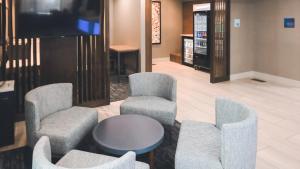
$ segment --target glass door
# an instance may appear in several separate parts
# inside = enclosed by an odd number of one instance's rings
[[[189,65],[193,65],[193,39],[191,38],[184,38],[184,63]]]
[[[198,12],[199,13],[195,13],[194,18],[194,37],[195,35],[194,42],[194,53],[197,54],[206,55],[208,54],[207,47],[208,43],[207,42],[208,32],[207,34],[208,17],[206,13]]]

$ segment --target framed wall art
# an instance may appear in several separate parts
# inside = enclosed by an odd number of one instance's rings
[[[159,1],[152,1],[152,44],[161,44],[161,2]]]

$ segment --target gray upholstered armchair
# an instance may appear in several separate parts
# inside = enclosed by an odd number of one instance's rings
[[[75,147],[92,129],[96,125],[98,121],[98,114],[95,109],[80,107],[72,107],[72,84],[60,83],[62,84],[54,84],[40,87],[33,90],[26,94],[25,99],[25,113],[28,145],[33,148],[38,139],[43,136],[49,136],[52,145],[53,153],[58,155],[62,155],[66,153]]]
[[[255,111],[254,111],[243,105],[226,99],[217,99],[216,104],[216,125],[207,123],[188,121],[183,121],[181,128],[176,152],[175,163],[175,168],[178,169],[250,169],[255,169],[256,165],[257,135],[257,117]]]
[[[51,148],[50,143],[48,137],[44,136],[39,140],[34,148],[33,155],[33,163],[32,169],[70,169],[74,168],[95,169],[149,169],[149,165],[141,162],[136,162],[136,156],[134,152],[130,152],[126,154],[122,157],[118,159],[113,157],[97,154],[90,153],[76,150],[72,150],[63,157],[55,164],[51,164]]]
[[[130,94],[129,98],[125,100],[120,109],[121,114],[139,114],[148,116],[153,118],[166,125],[172,125],[174,124],[177,112],[176,96],[177,84],[176,80],[172,77],[168,75],[156,73],[140,73],[129,76]]]

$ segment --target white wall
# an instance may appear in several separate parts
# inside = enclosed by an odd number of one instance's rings
[[[110,0],[114,2],[112,3],[113,7],[113,16],[111,21],[113,26],[112,25],[113,38],[111,38],[111,44],[116,45],[128,45],[139,48],[140,46],[141,26],[140,28],[141,18],[141,1],[139,0]]]
[[[252,71],[254,70],[255,56],[254,40],[255,38],[255,28],[254,23],[255,25],[254,10],[254,5],[253,0],[231,0],[231,43],[230,48],[231,56],[230,60],[231,70],[231,74],[235,74],[245,72]],[[234,19],[241,19],[241,28],[235,28],[234,26]]]
[[[138,48],[140,49],[141,59],[141,70],[145,72],[145,47],[143,39],[145,39],[145,4],[145,0],[110,0],[110,45],[127,45]]]
[[[284,77],[296,80],[300,80],[300,27],[299,23],[300,19],[300,9],[299,11],[300,4],[300,0],[257,0],[255,4],[256,7],[254,12],[256,20],[255,21],[256,30],[255,51],[256,58],[255,59],[255,69],[256,71]],[[296,20],[296,29],[284,29],[284,17],[294,17]]]
[[[172,53],[181,53],[181,38],[180,34],[182,34],[183,30],[183,17],[182,12],[183,10],[182,5],[182,1],[180,0],[161,0],[161,7],[162,5],[161,14],[161,44],[158,44],[152,45],[152,54],[153,58],[158,58],[169,57],[171,52]]]
[[[251,71],[255,71],[296,80],[300,80],[300,28],[298,24],[300,16],[300,12],[299,8],[300,4],[300,0],[232,0],[231,9],[231,74],[241,73]],[[294,17],[296,20],[296,29],[284,29],[284,17]],[[233,28],[233,18],[241,18],[241,28]]]

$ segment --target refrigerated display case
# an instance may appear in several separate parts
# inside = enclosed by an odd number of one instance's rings
[[[210,70],[211,66],[210,47],[210,11],[197,11],[195,12],[194,13],[194,67],[197,69],[201,69]]]
[[[193,39],[193,35],[182,35],[183,52],[182,62],[184,65],[193,67],[194,66],[193,62],[194,64],[193,58],[194,60],[193,51],[193,46],[194,44]]]

